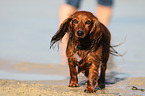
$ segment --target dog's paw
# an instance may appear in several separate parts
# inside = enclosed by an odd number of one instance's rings
[[[100,80],[98,80],[99,84],[99,87],[102,89],[106,88],[105,87],[105,80],[98,79]]]
[[[72,82],[74,83],[70,83],[69,86],[70,87],[79,87],[78,83]]]
[[[102,90],[103,89],[105,88],[105,84],[99,84],[99,86]]]
[[[89,87],[91,88],[87,88],[83,91],[87,93],[92,93],[96,92],[95,88],[93,88]]]

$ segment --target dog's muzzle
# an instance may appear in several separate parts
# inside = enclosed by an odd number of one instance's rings
[[[84,34],[84,32],[79,30],[78,32],[77,30],[77,35],[79,36],[83,36]]]

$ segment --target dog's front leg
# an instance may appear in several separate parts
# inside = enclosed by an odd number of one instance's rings
[[[68,59],[69,66],[70,72],[70,80],[69,87],[78,87],[79,85],[78,84],[78,80],[76,68],[76,63],[75,65],[73,59]]]
[[[105,88],[105,73],[107,66],[107,59],[103,61],[101,65],[101,70],[100,77],[98,81],[99,82],[99,86],[101,89]]]
[[[87,80],[87,89],[86,87],[85,92],[90,93],[96,92],[95,91],[95,82],[97,86],[98,82],[97,83],[98,78],[98,71],[99,63],[95,64],[97,63],[92,63],[90,67],[89,68],[89,74]]]

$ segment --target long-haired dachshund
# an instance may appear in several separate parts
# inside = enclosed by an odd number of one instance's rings
[[[107,63],[109,55],[110,43],[111,36],[109,31],[93,14],[89,12],[85,11],[77,11],[66,19],[64,20],[56,34],[52,37],[51,44],[50,48],[51,46],[52,48],[53,44],[62,39],[65,34],[67,33],[70,35],[69,36],[66,53],[68,59],[68,63],[70,71],[70,80],[69,87],[78,87],[78,79],[77,74],[81,72],[83,72],[87,78],[87,87],[85,90],[85,92],[90,93],[92,93],[96,91],[95,88],[99,86],[98,85],[102,88],[106,87],[105,86],[105,73],[107,65],[106,63]],[[98,81],[98,78],[99,70],[99,66],[101,67],[100,70],[100,77]],[[76,67],[78,67],[78,70],[76,70]]]

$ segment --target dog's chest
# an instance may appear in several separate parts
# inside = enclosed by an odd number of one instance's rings
[[[86,51],[82,50],[80,50],[76,51],[76,53],[74,55],[74,56],[77,60],[79,63],[83,58],[84,60],[87,56],[88,55]]]
[[[74,56],[76,59],[78,63],[77,64],[78,68],[77,66],[78,70],[78,73],[82,72],[88,68],[89,68],[88,61],[87,63],[88,55],[88,51],[78,50],[80,51],[77,51],[74,55]]]
[[[74,55],[74,56],[79,63],[82,59],[81,55],[80,57],[79,54],[76,52]]]

